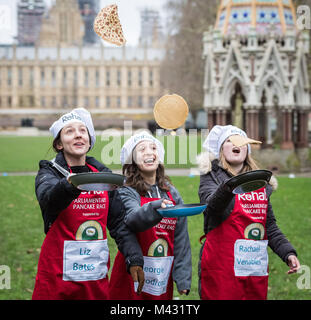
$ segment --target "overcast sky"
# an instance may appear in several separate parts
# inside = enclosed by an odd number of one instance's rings
[[[101,9],[105,6],[112,4],[117,4],[120,18],[122,26],[128,45],[137,45],[140,33],[140,10],[146,8],[146,7],[158,10],[160,14],[162,25],[165,26],[165,11],[163,7],[167,0],[100,0],[101,6],[100,4]],[[16,5],[19,0],[0,0],[0,43],[8,43],[12,41],[12,37],[16,36],[17,31],[16,16]],[[46,0],[47,5],[51,5],[55,0]]]
[[[138,43],[140,32],[140,11],[146,7],[156,9],[159,11],[161,18],[163,26],[165,22],[165,11],[163,7],[167,0],[108,0],[101,0],[101,7],[114,3],[118,5],[118,10],[120,19],[125,36],[128,44],[130,45],[134,45]]]

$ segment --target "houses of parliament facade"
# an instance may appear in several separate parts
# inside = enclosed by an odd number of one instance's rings
[[[159,45],[130,47],[107,46],[99,42],[92,45],[85,44],[83,40],[85,32],[83,22],[83,18],[80,13],[78,4],[75,0],[57,1],[43,18],[39,34],[34,45],[20,45],[0,46],[0,128],[19,126],[23,117],[32,118],[36,127],[47,128],[56,116],[75,107],[86,107],[94,116],[95,126],[102,127],[114,125],[119,121],[120,125],[124,119],[130,119],[137,123],[151,119],[154,103],[162,94],[160,86],[160,65],[165,51]]]

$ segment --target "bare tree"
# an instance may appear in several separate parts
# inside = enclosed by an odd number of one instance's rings
[[[187,101],[191,110],[202,109],[203,97],[203,84],[204,66],[202,56],[203,45],[202,40],[204,31],[207,31],[210,25],[215,25],[217,8],[219,4],[219,0],[168,0],[167,5],[170,14],[168,23],[169,33],[168,40],[166,46],[166,57],[162,63],[161,72],[162,87],[173,93],[181,94]]]

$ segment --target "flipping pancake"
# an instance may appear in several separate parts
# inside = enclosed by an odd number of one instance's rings
[[[229,138],[232,143],[233,144],[238,147],[240,147],[249,144],[260,144],[263,142],[259,141],[245,137],[244,137],[240,135],[233,135],[229,137]]]
[[[185,100],[180,96],[176,94],[171,95],[165,95],[160,98],[156,103],[153,111],[155,120],[159,126],[165,129],[172,130],[177,128],[183,125],[187,118],[189,110],[188,106]]]
[[[110,43],[120,46],[125,45],[126,41],[124,37],[122,27],[118,15],[118,10],[117,5],[113,4],[103,8],[98,14],[94,21],[94,31],[104,40]]]

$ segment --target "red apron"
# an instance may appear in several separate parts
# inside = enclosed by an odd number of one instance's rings
[[[173,297],[173,289],[172,270],[174,255],[174,236],[177,220],[176,218],[163,218],[157,225],[143,232],[136,233],[137,238],[142,250],[144,258],[144,263],[145,283],[141,294],[137,295],[134,288],[134,284],[132,278],[127,271],[124,256],[118,251],[113,265],[110,282],[110,299],[115,300],[171,300]],[[151,198],[141,197],[141,206],[152,201],[159,200],[159,198]],[[175,203],[169,191],[167,193],[174,205]]]
[[[39,260],[35,286],[32,298],[38,300],[89,299],[109,299],[108,288],[109,251],[107,243],[106,228],[109,203],[108,193],[105,191],[92,191],[88,192],[82,192],[78,198],[72,201],[70,205],[60,213],[48,232],[41,248],[41,252]],[[95,173],[99,170],[87,164],[90,169]]]
[[[235,196],[235,206],[229,217],[217,227],[208,233],[205,241],[201,259],[201,299],[242,300],[267,299],[268,279],[268,264],[266,224],[268,201],[265,188],[262,188],[256,191]]]

